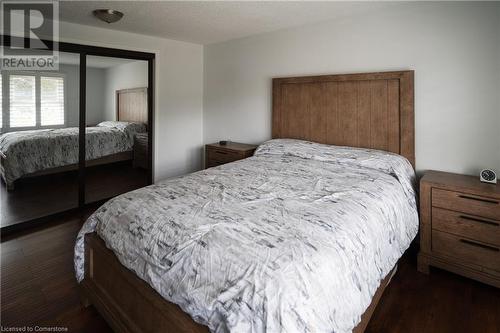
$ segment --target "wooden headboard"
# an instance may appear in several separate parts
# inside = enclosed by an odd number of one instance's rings
[[[397,153],[405,157],[415,166],[414,136],[414,71],[388,72],[279,78],[273,78],[273,103],[272,138],[294,138],[329,144],[378,149]]]
[[[116,105],[117,119],[118,121],[141,122],[147,124],[148,122],[147,91],[147,88],[134,88],[132,89],[125,89],[116,91]]]

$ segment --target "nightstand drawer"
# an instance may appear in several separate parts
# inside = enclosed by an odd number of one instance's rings
[[[209,168],[221,165],[228,163],[227,161],[221,161],[213,159],[207,158],[206,163],[206,168]]]
[[[495,220],[458,212],[432,207],[432,229],[450,233],[455,235],[464,237],[495,245],[500,246],[500,221]]]
[[[453,210],[488,218],[500,220],[500,201],[496,199],[458,192],[432,188],[432,206]]]
[[[246,158],[252,156],[257,146],[248,144],[233,142],[227,142],[226,144],[222,145],[218,143],[208,144],[205,147],[205,168],[208,168],[232,162]]]
[[[443,232],[432,230],[432,251],[443,255],[453,257],[460,261],[468,262],[473,264],[478,265],[498,271],[500,271],[500,247],[486,244],[469,239],[456,236]]]
[[[220,161],[222,163],[226,163],[235,161],[241,159],[242,157],[240,154],[220,149],[214,149],[212,148],[207,150],[207,159],[212,160]]]

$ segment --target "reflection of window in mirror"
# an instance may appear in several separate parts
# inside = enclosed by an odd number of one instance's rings
[[[65,94],[65,77],[63,73],[20,73],[6,72],[2,74],[0,86],[3,92],[2,97],[1,122],[2,132],[6,132],[24,130],[53,127],[61,127],[66,125]]]

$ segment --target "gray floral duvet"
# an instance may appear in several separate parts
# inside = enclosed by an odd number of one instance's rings
[[[11,186],[15,180],[29,174],[40,171],[78,163],[78,128],[72,127],[70,128],[36,130],[5,133],[0,136],[0,153],[3,158],[1,169],[3,178],[7,185]],[[128,151],[132,149],[134,133],[145,131],[145,125],[136,123],[107,121],[99,124],[95,127],[87,127],[86,132],[86,161],[117,153]]]
[[[196,321],[207,326],[214,332],[350,332],[359,322],[381,281],[387,275],[410,244],[418,230],[414,172],[409,162],[401,156],[374,150],[323,145],[299,140],[280,139],[269,141],[260,146],[253,157],[169,180],[122,195],[107,202],[90,217],[79,232],[75,248],[75,265],[77,280],[82,281],[84,274],[84,234],[95,231],[115,254],[121,263],[146,282],[167,300],[177,304]]]

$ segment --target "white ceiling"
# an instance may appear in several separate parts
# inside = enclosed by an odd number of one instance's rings
[[[203,1],[199,2],[193,1],[60,1],[60,19],[64,21],[173,39],[204,44],[214,43],[281,29],[292,27],[350,15],[356,12],[368,10],[378,7],[392,5],[387,2],[334,2],[298,1],[268,1],[264,2],[242,1]],[[113,9],[121,11],[125,14],[123,19],[113,24],[108,24],[99,20],[92,15],[93,9]]]

